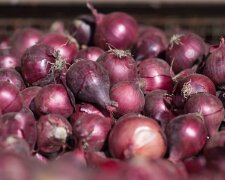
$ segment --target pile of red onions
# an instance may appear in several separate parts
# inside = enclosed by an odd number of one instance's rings
[[[49,179],[122,180],[169,180],[225,179],[225,158],[224,154],[225,148],[225,89],[225,61],[225,46],[223,37],[219,45],[206,44],[201,37],[193,32],[184,30],[172,36],[169,44],[166,32],[156,27],[139,24],[134,17],[125,12],[111,12],[107,14],[100,14],[89,2],[87,5],[92,14],[83,14],[74,18],[72,22],[60,20],[56,20],[49,24],[49,31],[43,31],[32,27],[19,29],[6,36],[0,36],[0,179],[36,180]]]

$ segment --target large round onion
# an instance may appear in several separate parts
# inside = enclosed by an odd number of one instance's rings
[[[112,156],[121,159],[129,159],[136,156],[142,156],[153,159],[155,158],[159,158],[164,156],[166,151],[166,143],[164,135],[160,127],[157,122],[153,119],[141,115],[135,114],[126,114],[120,118],[113,128],[110,133],[108,143],[109,141],[109,150]]]

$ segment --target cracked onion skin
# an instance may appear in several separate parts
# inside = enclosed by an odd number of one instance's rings
[[[123,159],[123,160],[130,159],[137,156],[142,156],[150,159],[154,159],[161,158],[165,155],[166,151],[166,140],[163,131],[155,120],[139,114],[129,113],[119,118],[115,125],[112,129],[109,136],[108,142],[109,150],[112,156],[116,158]]]

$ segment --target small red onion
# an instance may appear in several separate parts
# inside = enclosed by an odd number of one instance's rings
[[[223,105],[221,101],[215,96],[208,93],[203,93],[205,92],[201,93],[194,94],[189,98],[185,104],[184,109],[185,112],[188,113],[192,113],[197,112],[201,114],[204,118],[205,123],[207,128],[208,128],[209,134],[211,136],[218,131],[220,125],[223,119],[225,114]]]
[[[143,114],[156,120],[159,122],[163,130],[166,126],[171,119],[175,117],[175,113],[172,108],[172,101],[171,97],[167,95],[167,91],[163,90],[154,90],[150,92],[145,96],[145,101],[144,112]]]
[[[85,15],[81,15],[75,18],[69,26],[69,31],[70,35],[74,37],[78,42],[81,46],[88,45],[94,44],[93,43],[93,38],[95,27],[95,21],[93,16],[88,14],[83,14]]]
[[[205,64],[205,66],[203,70],[203,73],[211,79],[215,84],[220,86],[225,87],[225,51],[224,38],[221,38],[221,40],[220,45],[212,50],[211,50],[210,54],[207,58]]]
[[[100,48],[95,46],[90,46],[92,47],[88,47],[81,49],[78,53],[78,54],[76,58],[78,59],[82,59],[87,60],[97,61],[97,60],[101,54],[102,55],[104,52],[104,50]]]
[[[54,48],[54,50],[58,51],[58,55],[60,59],[61,57],[66,63],[70,64],[77,55],[78,51],[79,48],[77,43],[75,39],[71,37],[67,36],[64,34],[51,32],[46,34],[40,39],[39,43],[41,43],[49,46],[53,48]]]
[[[166,58],[167,62],[171,65],[172,69],[175,73],[178,73],[183,70],[187,68],[190,68],[195,64],[199,62],[205,53],[206,48],[203,40],[197,35],[193,33],[184,33],[182,34],[177,34],[173,36],[172,37],[168,48],[166,52]]]
[[[171,120],[168,124],[165,131],[168,142],[169,150],[169,160],[176,162],[195,155],[201,151],[204,146],[206,142],[207,136],[207,129],[205,125],[204,120],[199,114],[195,113],[188,113],[190,114],[180,115]]]
[[[112,109],[112,105],[113,103],[110,99],[109,95],[110,83],[109,77],[106,71],[99,63],[92,61],[78,61],[71,65],[66,74],[66,81],[68,86],[73,93],[75,97],[83,101],[91,103],[95,103],[102,107],[102,108],[109,109],[107,110]]]
[[[25,87],[25,85],[22,77],[21,76],[15,69],[11,68],[0,68],[0,81],[6,81],[12,84],[20,90],[23,90]]]
[[[47,114],[49,115],[44,115],[39,118],[37,125],[38,132],[37,147],[38,151],[43,154],[49,154],[58,152],[61,150],[65,150],[68,146],[67,142],[69,137],[71,137],[72,133],[72,128],[66,118],[60,115],[56,114]]]
[[[95,17],[96,27],[94,37],[94,41],[95,45],[100,47],[103,49],[107,50],[109,45],[117,49],[121,49],[125,50],[131,48],[132,44],[133,45],[137,38],[138,34],[138,25],[135,19],[129,15],[123,12],[113,12],[106,15],[97,12],[97,10],[89,3],[88,2],[88,7],[92,12],[93,16]]]
[[[0,49],[0,68],[14,68],[19,67],[21,66],[21,62],[20,58],[19,58],[13,53],[11,49],[10,50],[8,49]]]
[[[36,119],[35,119],[33,114],[29,109],[24,107],[21,111],[17,112],[13,112],[4,114],[1,118],[1,121],[3,121],[2,134],[3,137],[7,137],[10,135],[14,135],[20,138],[22,138],[26,140],[32,150],[34,147],[36,143],[37,138],[37,134]]]
[[[23,54],[26,50],[27,49],[36,44],[40,39],[42,35],[42,32],[37,29],[32,28],[28,27],[28,28],[19,29],[16,31],[14,33],[11,37],[10,40],[10,45],[15,52],[18,57],[21,58]]]
[[[55,53],[54,49],[46,45],[41,44],[37,44],[27,49],[23,55],[21,60],[22,65],[21,70],[23,76],[27,83],[31,84],[32,85],[38,85],[42,83],[49,78],[48,76],[54,71],[53,64],[54,64],[56,60]],[[53,78],[52,76],[50,81],[53,81],[54,77]]]
[[[183,108],[186,101],[194,94],[201,92],[205,92],[209,93],[213,95],[216,95],[216,89],[214,84],[207,76],[200,74],[195,73],[197,74],[192,74],[184,78],[176,83],[173,90],[173,103],[180,109],[182,109]]]
[[[96,151],[101,150],[105,142],[110,129],[111,129],[111,121],[110,121],[107,119],[96,114],[84,114],[75,121],[73,125],[73,132],[76,138],[78,138],[78,146],[83,149],[87,151]]]
[[[117,117],[119,117],[128,113],[139,113],[143,110],[145,102],[145,100],[144,95],[139,87],[135,82],[123,81],[116,84],[111,88],[110,93],[111,100],[115,101],[117,104],[117,106],[114,115]]]
[[[141,156],[146,157],[152,159],[160,158],[164,156],[166,151],[166,143],[165,138],[163,132],[160,127],[155,120],[141,115],[135,114],[127,114],[118,119],[118,121],[112,129],[109,136],[108,142],[110,152],[113,157],[121,159],[129,159],[136,156]]]
[[[155,58],[149,58],[142,61],[138,64],[138,70],[140,85],[144,90],[145,91],[150,91],[158,89],[161,89],[169,91],[169,92],[172,91],[173,86],[173,82],[172,80],[170,67],[168,63],[161,59]]]
[[[23,105],[22,98],[21,94],[18,88],[10,83],[6,81],[0,81],[0,109],[2,114],[10,112],[17,112],[21,110]]]
[[[137,60],[142,60],[153,57],[157,57],[163,54],[165,51],[168,45],[167,39],[165,33],[163,32],[159,29],[155,27],[145,27],[141,32],[135,44],[133,52],[134,52],[135,58]]]
[[[134,81],[137,77],[137,68],[135,60],[134,60],[129,51],[125,51],[116,49],[111,49],[110,47],[110,50],[109,50],[100,56],[97,60],[97,62],[101,64],[107,71],[109,75],[111,86],[119,82],[124,81]]]
[[[37,114],[41,115],[53,113],[54,114],[59,114],[67,118],[68,117],[73,113],[73,107],[70,101],[68,94],[66,90],[62,84],[50,84],[45,86],[40,90],[39,90],[34,99],[35,107]]]

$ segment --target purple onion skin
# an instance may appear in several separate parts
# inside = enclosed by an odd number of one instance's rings
[[[133,50],[135,58],[135,59],[139,61],[142,60],[152,57],[157,57],[164,53],[168,45],[167,39],[165,34],[159,29],[155,27],[146,27],[141,31]]]
[[[183,33],[185,34],[180,34],[174,35],[171,39],[171,41],[168,48],[166,52],[166,61],[172,66],[172,70],[176,73],[178,73],[183,70],[187,68],[190,68],[202,58],[205,53],[205,44],[203,40],[197,35],[193,33]]]
[[[96,27],[94,35],[94,43],[95,45],[100,47],[105,50],[109,49],[109,45],[117,49],[120,49],[125,50],[130,49],[135,42],[137,38],[138,34],[138,25],[135,19],[129,15],[123,12],[113,12],[105,15],[98,13],[96,9],[90,4],[88,4],[88,8],[92,11],[92,13],[95,18]]]
[[[34,45],[39,41],[42,36],[42,32],[36,29],[32,28],[22,28],[24,29],[19,29],[16,31],[14,33],[11,37],[10,40],[10,45],[15,52],[18,57],[21,58],[23,54],[26,50],[27,49]]]
[[[21,76],[15,69],[11,68],[0,68],[0,81],[5,81],[9,82],[19,89],[20,91],[24,89],[25,87],[25,85],[22,77]]]
[[[73,60],[77,55],[78,51],[79,48],[77,43],[76,40],[71,37],[65,36],[67,35],[60,33],[53,32],[45,34],[40,40],[39,43],[45,44],[51,47],[55,50],[59,52],[59,56],[65,61],[67,62],[65,63],[71,64]]]
[[[203,69],[203,74],[204,74],[210,78],[216,85],[220,86],[225,87],[225,51],[224,38],[221,38],[221,40],[220,45],[216,48],[212,50],[211,51],[209,55],[206,60],[205,65]]]
[[[221,101],[223,103],[224,109],[225,107],[225,91],[221,91],[220,93],[219,91],[218,97]]]
[[[46,45],[42,44],[37,44],[26,50],[22,57],[21,61],[22,65],[21,70],[23,76],[27,83],[34,85],[34,83],[39,81],[45,78],[51,72],[50,67],[51,69],[51,63],[55,63],[55,59],[56,60],[54,56],[55,52],[54,49]]]
[[[111,86],[119,82],[124,81],[134,81],[137,77],[137,66],[135,61],[132,56],[128,54],[126,56],[126,52],[125,51],[117,50],[113,50],[103,54],[98,58],[97,62],[101,64],[107,71],[109,75],[110,81]],[[120,53],[125,53],[125,55],[122,55],[121,57]]]
[[[33,114],[29,109],[24,107],[20,112],[13,112],[4,114],[1,118],[1,121],[3,121],[2,134],[3,137],[6,137],[10,135],[14,135],[20,138],[23,138],[29,145],[31,149],[34,149],[35,143],[36,145],[37,135],[37,130],[36,119],[35,119]]]
[[[220,131],[216,133],[212,136],[210,138],[207,142],[205,147],[204,150],[205,151],[206,151],[213,148],[221,147],[225,148],[225,131]]]
[[[37,124],[38,136],[37,143],[37,147],[38,151],[42,154],[47,154],[57,153],[61,150],[65,150],[67,147],[67,142],[68,138],[72,135],[72,128],[66,118],[60,115],[56,114],[47,114],[49,115],[44,115],[40,117]]]
[[[197,112],[201,114],[204,118],[205,123],[207,128],[208,128],[209,135],[211,136],[217,132],[221,123],[224,118],[224,108],[222,102],[215,96],[208,93],[198,93],[193,95],[186,101],[184,108],[184,112],[188,113],[192,113]]]
[[[23,105],[21,93],[20,93],[19,89],[10,83],[5,81],[0,81],[0,106],[1,112],[2,114],[10,112],[17,112],[21,110]]]
[[[92,45],[93,43],[93,37],[95,29],[95,20],[93,16],[88,14],[86,14],[76,17],[70,25],[69,27],[69,31],[70,35],[74,37],[78,42],[81,46],[88,45]]]
[[[192,74],[184,78],[176,83],[173,90],[173,103],[180,109],[182,109],[183,108],[186,101],[194,94],[202,92],[206,92],[212,94],[212,95],[216,95],[216,89],[214,84],[207,76],[200,74],[195,73],[197,74]]]
[[[168,124],[165,131],[169,147],[169,160],[174,161],[172,162],[177,162],[186,158],[192,157],[193,156],[200,152],[204,146],[206,142],[208,133],[205,124],[204,119],[199,115],[195,113],[190,113],[188,114],[180,115],[171,120]]]
[[[14,68],[19,67],[21,66],[21,62],[20,58],[17,57],[12,51],[13,50],[5,49],[0,49],[0,68]]]
[[[66,90],[62,84],[50,84],[45,86],[36,94],[36,95],[34,99],[35,107],[37,114],[41,115],[53,113],[54,114],[59,114],[67,118],[73,113],[73,107],[71,103],[68,95]]]
[[[173,119],[176,115],[174,111],[173,113],[172,106],[172,100],[171,98],[167,96],[167,91],[165,90],[154,90],[150,92],[145,96],[145,103],[144,107],[143,114],[156,120],[159,122],[163,130],[166,126],[172,118]]]
[[[100,151],[105,143],[107,136],[111,128],[111,122],[107,119],[96,114],[85,114],[79,118],[74,122],[73,127],[73,132],[76,138],[77,136],[78,140],[78,147],[86,151]]]
[[[136,83],[128,81],[122,81],[112,86],[110,90],[110,98],[118,104],[114,113],[114,114],[115,117],[119,117],[128,113],[139,113],[143,110],[145,102],[145,100],[144,95],[139,87]]]
[[[169,92],[172,91],[173,85],[173,81],[171,75],[170,67],[169,64],[161,59],[157,58],[149,58],[142,61],[138,64],[138,70],[140,85],[143,88],[144,92],[149,91],[155,90],[157,89],[161,89],[169,91]]]
[[[106,71],[99,63],[92,61],[79,61],[71,65],[66,74],[66,81],[68,86],[71,90],[76,98],[80,99],[82,101],[97,104],[103,108],[107,109],[107,107],[111,106],[112,103],[109,96],[110,84],[109,76],[108,75]]]
[[[82,49],[78,52],[77,59],[82,59],[86,60],[97,61],[97,60],[99,57],[100,56],[105,52],[104,50],[100,48],[95,46],[90,46],[92,47],[87,47]]]

